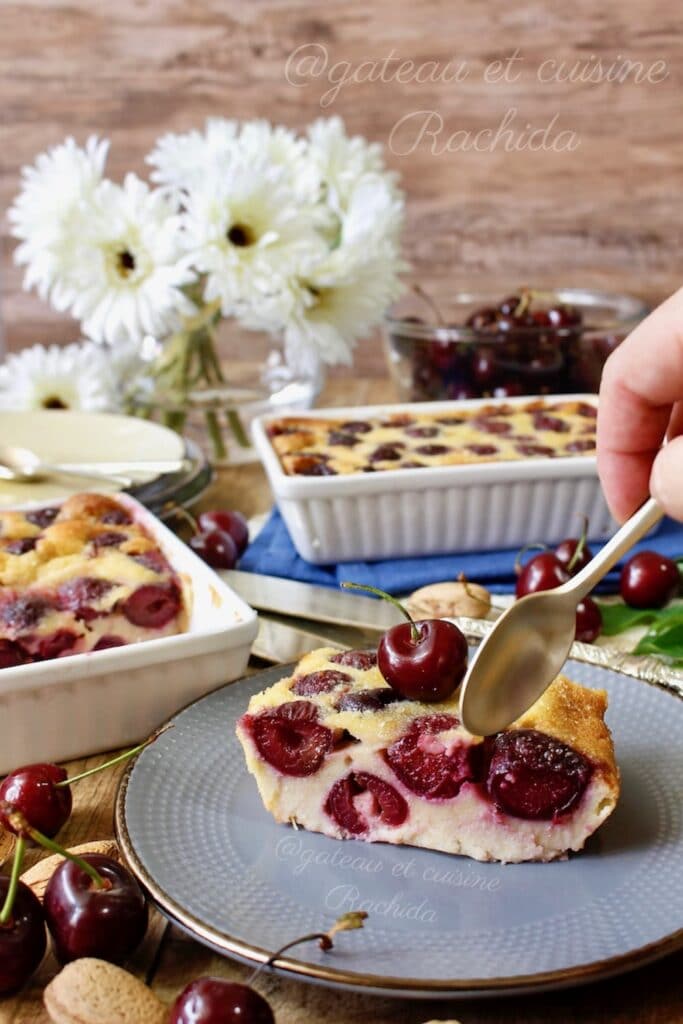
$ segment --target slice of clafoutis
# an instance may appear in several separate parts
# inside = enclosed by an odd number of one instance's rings
[[[303,657],[293,674],[253,697],[237,725],[237,733],[266,809],[281,823],[291,823],[337,839],[357,839],[409,845],[466,856],[483,861],[549,861],[582,849],[588,837],[610,816],[619,796],[619,777],[611,737],[604,720],[607,695],[559,676],[535,705],[505,731],[485,739],[469,735],[456,716],[457,695],[436,705],[404,700],[381,678],[374,652],[320,649]]]

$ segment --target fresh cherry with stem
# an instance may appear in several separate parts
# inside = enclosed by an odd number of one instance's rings
[[[252,986],[259,974],[274,963],[289,949],[304,942],[317,941],[325,952],[333,948],[333,936],[338,932],[362,927],[367,914],[363,911],[352,911],[339,918],[328,932],[310,934],[288,943],[273,954],[253,972],[246,983],[231,982],[215,977],[201,977],[188,984],[178,996],[171,1010],[168,1024],[275,1024],[275,1019],[270,1005]]]
[[[546,551],[531,558],[521,569],[517,578],[515,589],[516,596],[519,598],[531,593],[553,589],[567,581],[570,577],[568,572],[554,553]]]
[[[593,556],[592,552],[587,543],[588,518],[583,516],[583,528],[579,538],[568,538],[559,543],[555,549],[555,555],[570,575],[575,575],[589,563]]]
[[[442,619],[430,619],[415,621],[396,598],[375,587],[343,581],[341,587],[366,591],[392,603],[398,608],[407,621],[386,631],[380,639],[377,652],[377,663],[382,675],[391,687],[407,699],[434,702],[442,701],[450,697],[465,676],[468,654],[467,642],[463,634],[454,624]]]
[[[15,848],[11,877],[0,876],[0,996],[8,995],[22,987],[42,960],[46,947],[45,921],[41,904],[30,888],[20,881],[25,845],[25,839],[18,838]]]
[[[8,816],[3,809],[3,805],[7,805],[22,815],[31,826],[49,838],[54,837],[69,818],[72,808],[72,796],[70,787],[73,783],[111,767],[134,756],[157,739],[164,729],[159,731],[142,743],[104,763],[70,778],[62,767],[49,763],[32,764],[15,769],[0,784],[0,825],[17,834]]]
[[[120,963],[135,949],[145,934],[148,918],[147,905],[142,891],[129,871],[113,858],[98,854],[75,855],[32,827],[21,813],[5,805],[4,810],[17,834],[65,858],[52,875],[45,890],[43,909],[57,958],[63,963],[86,956]]]

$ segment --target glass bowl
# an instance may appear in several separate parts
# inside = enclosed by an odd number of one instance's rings
[[[562,288],[540,291],[524,289],[504,295],[481,292],[457,293],[440,314],[445,323],[437,323],[437,311],[422,293],[409,295],[393,308],[384,321],[384,341],[390,372],[402,401],[417,401],[598,391],[602,368],[609,354],[650,310],[638,298],[575,288]]]

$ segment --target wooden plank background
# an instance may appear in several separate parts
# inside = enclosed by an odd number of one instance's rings
[[[320,114],[340,114],[351,130],[387,144],[398,121],[417,111],[433,111],[444,120],[441,147],[451,132],[496,129],[512,108],[514,132],[551,127],[549,142],[561,131],[574,133],[574,151],[520,149],[509,153],[501,142],[491,150],[434,154],[427,139],[405,156],[416,130],[399,132],[388,162],[400,172],[408,197],[409,219],[404,246],[415,277],[446,301],[451,290],[466,284],[575,283],[626,289],[654,300],[679,286],[683,204],[683,133],[681,129],[681,7],[672,0],[615,0],[512,4],[505,0],[427,0],[405,5],[392,0],[336,0],[320,5],[300,0],[69,0],[1,0],[0,205],[4,212],[17,188],[20,166],[69,133],[81,140],[94,131],[113,139],[109,171],[116,178],[129,169],[144,171],[144,156],[160,133],[200,126],[207,115],[263,116],[299,129]],[[76,326],[21,289],[21,276],[11,263],[13,244],[2,217],[2,313],[8,347],[76,337]],[[348,81],[325,106],[320,102],[342,70],[337,62],[348,62],[347,76],[363,77],[362,61],[382,61],[392,54],[415,63],[465,61],[468,73],[463,82]],[[547,82],[551,61],[586,64],[601,58],[604,69],[620,58],[640,61],[657,81]],[[319,77],[297,75],[288,57],[299,47],[327,62]],[[382,372],[382,360],[371,338],[357,356],[362,372]],[[485,81],[486,68],[517,53],[508,82]]]

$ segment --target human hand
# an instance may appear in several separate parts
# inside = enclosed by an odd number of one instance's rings
[[[683,288],[657,307],[619,346],[606,361],[601,382],[597,426],[598,471],[609,506],[616,519],[623,522],[651,494],[670,516],[683,521],[683,372]]]

